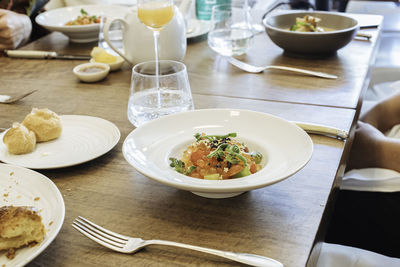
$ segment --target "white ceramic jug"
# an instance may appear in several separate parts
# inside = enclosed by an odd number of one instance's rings
[[[140,21],[137,16],[137,10],[135,6],[127,14],[124,19],[115,18],[106,21],[103,31],[105,40],[109,46],[129,63],[132,65],[146,61],[155,60],[155,54],[153,32],[142,23]],[[167,59],[179,61],[182,61],[186,52],[186,29],[184,19],[179,9],[175,5],[174,10],[174,16],[170,22],[161,30],[159,38],[159,55],[160,59]],[[116,48],[115,47],[110,40],[109,36],[110,26],[118,20],[122,25],[122,34],[124,50],[124,53]]]

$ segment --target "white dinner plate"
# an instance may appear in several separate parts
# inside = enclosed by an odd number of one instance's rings
[[[199,20],[195,19],[191,19],[188,24],[188,28],[189,32],[186,34],[187,39],[194,38],[204,35],[208,33],[210,29],[210,21]]]
[[[71,26],[65,26],[66,22],[76,19],[80,14],[80,10],[83,9],[90,15],[103,16],[110,19],[113,18],[123,18],[130,9],[126,6],[110,5],[80,5],[76,6],[64,7],[47,11],[39,14],[35,19],[38,24],[50,31],[56,31],[61,32],[69,37],[71,42],[82,43],[92,42],[98,40],[100,24],[77,25]]]
[[[7,148],[3,142],[0,142],[0,161],[33,169],[52,169],[72,166],[86,162],[96,158],[110,151],[118,142],[120,138],[120,132],[116,125],[108,121],[101,118],[88,116],[76,115],[60,115],[63,128],[60,138],[46,142],[37,143],[34,151],[30,153],[20,155],[16,155],[9,153]],[[3,140],[4,133],[0,136],[0,140]]]
[[[150,178],[167,185],[192,192],[201,196],[213,198],[221,198],[234,196],[250,190],[274,184],[292,175],[304,167],[311,158],[313,147],[311,139],[306,132],[293,123],[269,114],[245,110],[227,109],[203,109],[165,116],[147,123],[133,130],[126,138],[123,145],[123,153],[126,159],[136,170]],[[169,166],[169,157],[181,158],[184,151],[189,144],[195,141],[194,133],[218,134],[222,135],[236,131],[238,140],[243,142],[249,147],[250,151],[257,151],[263,153],[262,169],[257,173],[241,178],[225,180],[206,180],[192,178],[179,173]]]
[[[15,266],[22,266],[28,263],[38,255],[52,242],[59,232],[62,226],[64,220],[65,210],[64,202],[61,194],[55,184],[45,176],[32,170],[13,165],[5,164],[0,164],[0,185],[1,191],[0,206],[31,206],[36,207],[40,214],[46,231],[45,239],[40,243],[32,247],[24,247],[16,250],[16,254],[15,258],[11,260],[6,257],[6,251],[0,251],[0,266],[4,266],[8,267]]]

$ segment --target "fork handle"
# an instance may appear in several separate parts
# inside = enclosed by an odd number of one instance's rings
[[[144,245],[163,245],[179,247],[198,251],[214,255],[229,259],[234,261],[246,264],[253,266],[276,267],[283,267],[283,264],[273,259],[266,257],[253,254],[241,253],[237,253],[207,248],[191,245],[174,242],[170,241],[158,240],[146,240]]]
[[[291,67],[281,66],[271,65],[265,68],[272,69],[276,69],[289,71],[306,74],[309,75],[323,78],[330,79],[337,79],[338,77],[334,75],[326,73],[313,71],[301,69]]]

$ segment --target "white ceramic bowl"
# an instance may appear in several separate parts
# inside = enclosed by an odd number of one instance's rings
[[[82,81],[87,82],[96,82],[101,80],[105,78],[108,74],[110,70],[110,66],[108,64],[102,63],[84,63],[77,66],[73,69],[73,73]],[[93,72],[89,71],[91,70],[96,70]]]
[[[267,186],[282,181],[295,173],[305,166],[311,157],[313,149],[313,145],[311,139],[306,132],[294,124],[278,117],[264,113],[245,110],[225,109],[204,109],[168,115],[149,122],[137,128],[128,135],[123,144],[123,154],[125,158],[136,170],[150,178],[167,185],[177,188],[190,191],[200,196],[212,198],[225,198],[235,196],[247,191]],[[264,156],[262,162],[263,168],[257,173],[241,178],[225,180],[206,180],[189,177],[179,173],[169,166],[169,157],[181,158],[183,152],[189,144],[193,142],[195,133],[218,134],[226,134],[235,131],[238,135],[237,139],[244,142],[250,149],[261,152]]]
[[[124,59],[122,57],[118,56],[117,57],[117,61],[113,63],[104,63],[110,66],[110,71],[114,71],[119,70],[122,66],[124,62]],[[95,59],[93,58],[91,58],[90,61],[92,63],[96,63]]]
[[[47,11],[40,14],[35,19],[38,24],[50,31],[56,31],[61,32],[69,37],[71,42],[82,43],[97,41],[99,34],[99,24],[80,25],[72,26],[65,26],[66,22],[76,19],[80,14],[80,10],[83,9],[90,15],[94,15],[98,16],[102,15],[108,18],[123,18],[130,8],[114,5],[80,5],[78,6],[65,7]]]

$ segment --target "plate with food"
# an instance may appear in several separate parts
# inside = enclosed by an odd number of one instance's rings
[[[273,15],[265,16],[263,21],[267,34],[273,42],[287,52],[305,54],[331,54],[344,47],[354,38],[357,32],[359,25],[357,20],[345,14],[336,12],[312,11],[291,11]]]
[[[269,114],[246,110],[228,109],[204,109],[168,115],[149,122],[137,128],[128,135],[123,144],[123,154],[126,160],[138,171],[144,175],[161,183],[180,189],[190,191],[200,196],[211,198],[225,198],[235,196],[247,191],[267,186],[281,181],[289,177],[304,167],[311,158],[313,147],[311,139],[306,132],[293,123]]]
[[[52,169],[72,166],[92,160],[110,151],[118,142],[120,138],[120,132],[116,125],[106,120],[97,117],[78,115],[58,115],[54,112],[48,109],[39,109],[33,108],[31,113],[28,114],[21,123],[15,122],[12,127],[0,135],[0,160],[4,162],[33,169]]]
[[[41,26],[50,31],[56,31],[61,32],[69,37],[71,42],[82,43],[93,42],[98,40],[101,19],[123,18],[130,9],[125,7],[116,5],[78,5],[80,6],[75,6],[59,8],[47,11],[40,14],[34,20]]]
[[[53,182],[45,176],[32,170],[13,165],[5,164],[0,164],[0,186],[1,190],[0,205],[0,266],[22,266],[28,263],[48,247],[58,234],[62,226],[64,220],[65,210],[64,202],[61,193]]]

